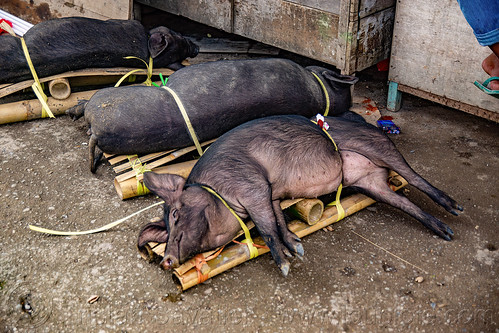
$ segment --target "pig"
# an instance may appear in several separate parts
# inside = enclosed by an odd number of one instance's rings
[[[314,66],[304,68],[291,60],[274,58],[248,60],[218,61],[187,66],[170,75],[166,85],[178,95],[189,117],[199,141],[206,141],[217,137],[236,126],[253,119],[273,115],[297,114],[310,117],[319,112],[324,112],[327,104],[325,88],[330,101],[329,114],[337,114],[348,110],[351,105],[350,88],[359,78],[340,74],[325,68]],[[192,140],[178,106],[171,93],[162,88],[142,86],[107,88],[99,91],[90,99],[68,110],[67,114],[75,120],[84,115],[86,121],[90,127],[89,156],[90,170],[95,172],[99,156],[95,156],[96,146],[106,153],[115,154],[145,154],[193,145]],[[320,84],[319,80],[324,84],[324,89]]]
[[[39,77],[44,77],[69,71],[87,68],[128,67],[144,67],[143,63],[137,60],[123,58],[129,56],[134,56],[147,61],[151,55],[154,67],[169,67],[176,69],[182,67],[180,62],[188,57],[195,57],[200,49],[193,43],[181,35],[163,26],[156,27],[148,32],[139,21],[131,20],[109,20],[105,21],[81,17],[68,17],[41,22],[27,31],[24,37],[34,67]],[[4,33],[0,38],[0,83],[13,83],[32,78],[19,38]]]
[[[287,228],[284,216],[279,204],[282,199],[302,197],[312,198],[335,192],[340,182],[345,187],[351,187],[381,202],[387,203],[406,212],[445,240],[451,240],[453,232],[449,226],[422,210],[407,198],[392,191],[387,182],[389,168],[395,170],[409,182],[455,216],[464,209],[445,193],[431,185],[411,168],[389,138],[374,126],[340,117],[325,117],[330,127],[327,131],[337,144],[338,150],[320,127],[302,116],[291,115],[262,118],[245,123],[221,136],[196,163],[187,179],[176,175],[148,172],[144,174],[144,185],[164,200],[164,216],[162,221],[146,225],[139,234],[138,247],[142,246],[149,241],[167,242],[166,253],[160,265],[165,269],[176,267],[195,254],[216,248],[230,242],[240,229],[239,223],[220,200],[199,185],[206,185],[215,190],[242,219],[250,218],[267,245],[275,262],[285,276],[289,273],[290,264],[286,257],[292,256],[303,257],[304,251],[299,238]]]

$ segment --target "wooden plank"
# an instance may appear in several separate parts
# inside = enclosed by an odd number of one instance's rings
[[[47,19],[52,18],[75,16],[81,16],[99,19],[128,19],[130,14],[130,6],[131,4],[129,0],[98,1],[80,0],[19,0],[17,1],[3,1],[2,6],[5,2],[5,10],[11,13],[35,24]]]
[[[272,55],[276,55],[279,53],[279,49],[271,46],[253,41],[247,41],[239,40],[235,41],[224,38],[208,38],[196,39],[190,38],[194,43],[199,46],[199,53],[234,53]]]
[[[358,16],[361,19],[368,16],[384,10],[390,8],[394,8],[397,1],[393,0],[360,0],[360,2]]]
[[[499,123],[499,113],[481,108],[473,105],[471,105],[442,96],[441,96],[424,91],[404,85],[400,84],[398,86],[398,90],[444,105],[490,120]],[[481,94],[480,93],[477,89],[477,94]]]
[[[139,159],[141,163],[145,163],[173,152],[173,150],[162,152],[150,154],[144,156],[140,156]],[[131,163],[126,163],[122,164],[113,168],[114,172],[116,173],[120,173],[124,171],[132,168]],[[125,160],[129,160],[128,156],[125,156],[121,155],[123,156],[118,156],[112,159],[113,162],[109,161],[111,165],[112,165]]]
[[[297,4],[303,6],[324,11],[330,13],[336,14],[338,15],[340,11],[340,1],[334,1],[312,0],[284,0],[284,1]]]
[[[418,92],[426,92],[425,96],[440,97],[448,103],[452,100],[456,106],[461,103],[478,109],[469,113],[484,114],[484,110],[492,112],[499,112],[499,104],[497,98],[487,95],[472,85],[475,80],[482,82],[489,76],[481,69],[481,63],[491,52],[489,48],[481,47],[476,40],[470,27],[459,9],[458,3],[454,1],[440,2],[435,2],[431,0],[423,0],[416,3],[409,0],[401,0],[397,3],[396,22],[394,29],[390,68],[389,75],[389,80],[414,89]]]
[[[197,149],[195,146],[191,146],[177,150],[176,150],[166,156],[148,164],[148,169],[153,169],[160,166],[172,161],[179,157],[184,155]],[[121,182],[128,179],[135,177],[135,170],[130,170],[132,171],[127,172],[116,177],[116,181]],[[201,143],[203,147],[215,141],[214,139]]]
[[[392,31],[394,23],[395,12],[395,8],[392,7],[363,18],[359,21],[357,36],[357,43],[355,51],[351,56],[356,61],[355,66],[355,71],[359,71],[369,67],[377,63],[382,60],[387,59],[390,55],[390,49],[392,38]]]
[[[219,0],[215,1],[211,0],[197,0],[193,1],[179,0],[171,0],[167,1],[161,0],[135,0],[135,2],[163,10],[164,11],[189,18],[198,22],[221,29],[228,32],[232,32],[233,9],[232,0]]]
[[[338,15],[299,5],[295,3],[281,1],[253,0],[235,2],[235,10],[237,14],[234,18],[234,33],[293,52],[338,66],[336,59],[338,31]]]

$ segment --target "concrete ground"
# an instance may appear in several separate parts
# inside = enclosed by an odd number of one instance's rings
[[[499,299],[497,261],[499,257],[498,212],[499,128],[498,124],[405,94],[402,109],[396,113],[386,112],[387,75],[372,68],[358,74],[360,80],[355,89],[355,94],[373,99],[383,115],[390,115],[401,130],[400,134],[390,136],[412,167],[435,186],[445,191],[465,207],[460,217],[450,215],[410,185],[403,193],[426,211],[450,225],[456,234],[450,243],[437,237],[408,215],[385,204],[376,204],[335,224],[332,231],[320,231],[303,239],[305,254],[304,261],[293,259],[289,277],[283,277],[268,253],[180,294],[169,273],[143,260],[134,245],[141,226],[162,213],[160,208],[154,208],[106,232],[85,236],[59,237],[29,231],[28,225],[33,224],[59,230],[86,230],[109,223],[158,201],[153,195],[122,201],[118,198],[113,185],[114,174],[108,164],[102,165],[94,176],[88,171],[86,129],[83,121],[74,122],[64,115],[54,120],[38,120],[0,126],[0,262],[0,332],[172,332],[176,331],[219,332],[249,331],[264,332],[497,332],[499,328]],[[96,302],[88,302],[94,296],[100,296]]]

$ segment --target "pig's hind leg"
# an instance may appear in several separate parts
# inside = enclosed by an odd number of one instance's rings
[[[434,201],[449,212],[457,216],[459,211],[463,211],[463,208],[457,202],[444,192],[438,189],[432,185],[411,168],[401,153],[397,149],[391,140],[377,129],[373,127],[364,129],[371,139],[365,138],[365,142],[371,142],[371,146],[361,145],[351,150],[363,155],[369,159],[375,164],[380,167],[385,167],[395,171],[398,173],[411,184],[426,194]]]
[[[103,152],[99,150],[96,157],[95,151],[96,153],[97,143],[97,137],[93,134],[91,134],[89,141],[89,159],[90,169],[92,173],[96,172],[97,165],[103,154]]]
[[[435,217],[425,212],[420,208],[404,196],[393,191],[388,185],[388,169],[375,166],[364,157],[355,156],[355,164],[348,163],[348,156],[344,161],[344,167],[343,172],[347,180],[348,176],[353,174],[350,181],[346,180],[344,186],[349,186],[379,202],[383,202],[400,209],[416,219],[433,232],[444,239],[450,241],[451,237],[454,233],[451,228]],[[359,167],[359,160],[365,159],[366,164]],[[348,170],[348,165],[352,166],[355,165],[357,166],[355,170]],[[351,153],[346,155],[351,157]]]

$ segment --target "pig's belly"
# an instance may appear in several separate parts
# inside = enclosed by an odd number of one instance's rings
[[[342,181],[342,174],[341,161],[333,164],[329,170],[314,172],[313,168],[308,168],[308,172],[304,173],[289,171],[284,179],[278,180],[272,182],[272,194],[273,200],[279,199],[300,198],[313,198],[330,193],[335,192]]]

